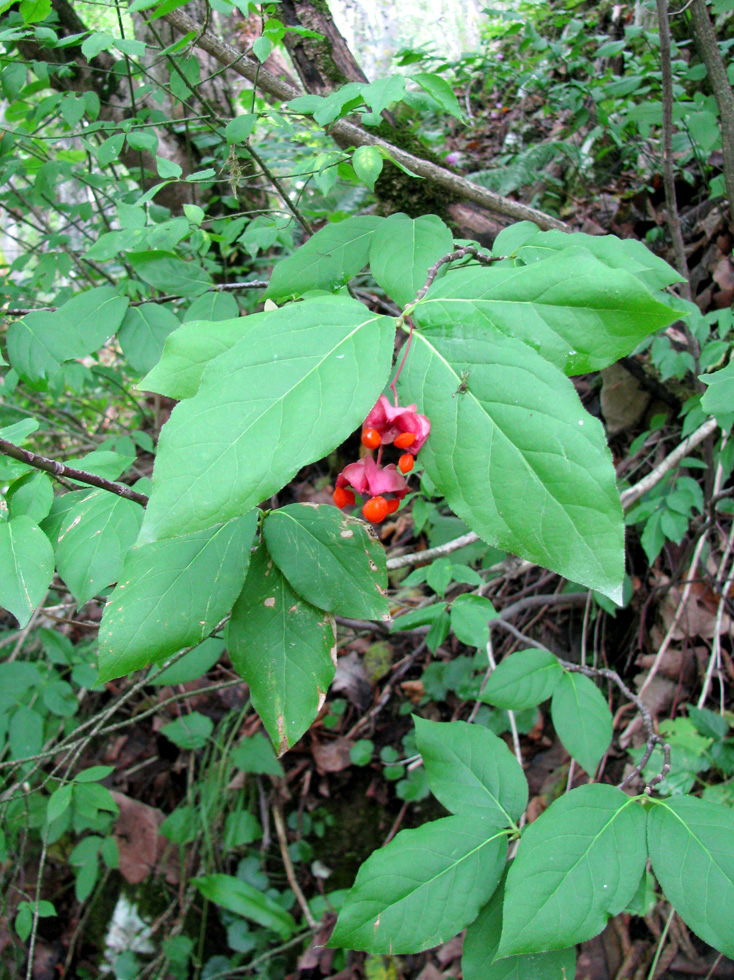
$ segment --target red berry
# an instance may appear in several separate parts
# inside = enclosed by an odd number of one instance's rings
[[[376,496],[367,500],[362,509],[362,512],[366,520],[372,523],[381,523],[388,514],[388,502],[383,496]]]
[[[355,505],[355,496],[353,492],[337,486],[333,494],[334,504],[341,509],[347,506]]]
[[[387,501],[387,515],[395,513],[398,509],[400,504],[400,500],[396,498]]]
[[[361,442],[366,448],[375,449],[379,447],[381,443],[381,437],[379,431],[373,428],[369,428],[362,431]]]
[[[416,437],[414,433],[410,432],[404,432],[395,438],[394,443],[395,447],[401,449],[406,449],[412,445]]]
[[[414,465],[414,456],[408,453],[404,453],[400,458],[398,462],[398,467],[401,472],[405,474],[411,471]]]

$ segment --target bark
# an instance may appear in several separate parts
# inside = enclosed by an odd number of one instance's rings
[[[709,80],[719,109],[722,137],[722,149],[725,184],[728,196],[730,221],[734,226],[734,93],[728,79],[725,66],[718,46],[713,26],[704,0],[693,0],[690,7],[694,39],[706,67]]]
[[[369,82],[367,78],[354,58],[323,0],[283,0],[278,11],[284,23],[291,27],[303,27],[323,35],[323,40],[305,37],[290,32],[286,34],[284,40],[305,90],[310,93],[324,96],[349,81]]]

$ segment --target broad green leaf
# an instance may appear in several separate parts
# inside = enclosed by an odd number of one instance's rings
[[[234,667],[249,685],[252,701],[280,755],[293,746],[313,722],[325,699],[336,665],[336,636],[333,618],[300,598],[292,589],[261,544],[252,559],[242,592],[233,609],[228,629],[228,647]]]
[[[551,705],[552,720],[557,733],[568,752],[592,777],[611,741],[613,729],[613,719],[605,699],[592,680],[580,673],[566,672],[554,688]]]
[[[198,712],[194,711],[186,714],[160,728],[162,734],[180,748],[186,750],[197,750],[203,748],[212,733],[214,725],[212,719]]]
[[[263,529],[264,539],[271,557],[294,591],[312,605],[336,615],[368,619],[389,619],[385,550],[381,543],[373,538],[364,522],[355,517],[344,514],[333,506],[313,504],[293,504],[276,510],[265,520]]]
[[[275,776],[284,776],[284,771],[282,765],[275,756],[271,742],[267,738],[262,732],[257,732],[252,736],[243,738],[239,745],[232,751],[231,758],[232,762],[237,768],[249,773],[269,774]]]
[[[334,289],[345,284],[367,264],[372,235],[383,219],[376,216],[366,215],[353,217],[338,223],[328,225],[316,233],[292,255],[276,264],[265,297],[278,301],[301,295],[309,290],[318,289]]]
[[[401,100],[405,92],[406,85],[404,75],[394,75],[378,79],[367,85],[362,86],[361,93],[365,103],[372,111],[373,119],[366,120],[363,115],[362,122],[367,122],[371,125],[378,125],[380,121],[377,117],[392,103]]]
[[[53,487],[50,478],[44,473],[36,471],[26,474],[13,482],[6,493],[10,516],[15,517],[25,514],[38,524],[47,517],[53,503],[54,497]]]
[[[494,962],[500,941],[502,927],[505,875],[490,901],[484,907],[475,921],[467,930],[464,940],[462,956],[462,966],[463,980],[574,980],[576,972],[576,961],[575,948],[538,953],[514,955]]]
[[[119,331],[118,337],[123,353],[134,370],[141,373],[150,371],[160,359],[166,338],[180,326],[180,322],[173,312],[165,306],[151,303],[128,309]]]
[[[145,282],[164,293],[191,297],[200,295],[211,286],[211,279],[208,273],[200,266],[192,262],[185,262],[172,253],[160,250],[152,250],[145,252],[128,252],[127,257],[137,274]]]
[[[32,383],[46,380],[56,374],[64,361],[84,357],[95,351],[107,341],[119,327],[128,305],[128,298],[117,296],[112,286],[93,288],[74,297],[54,312],[34,312],[15,322],[8,328],[7,339],[8,355],[13,366],[23,378]]]
[[[456,515],[489,543],[545,566],[572,580],[590,586],[621,604],[624,566],[622,514],[614,468],[600,422],[585,412],[571,382],[523,343],[482,328],[456,324],[416,333],[399,382],[402,403],[415,402],[432,423],[431,434],[420,455],[427,473]]]
[[[657,256],[642,242],[636,239],[621,239],[614,235],[596,236],[580,233],[570,234],[556,230],[548,230],[526,237],[517,253],[519,258],[527,263],[537,262],[569,248],[582,247],[611,269],[620,269],[633,274],[651,291],[663,289],[670,284],[683,281],[683,277],[669,264]]]
[[[23,379],[31,383],[47,380],[58,372],[62,362],[71,356],[69,352],[73,339],[72,326],[57,312],[53,313],[42,311],[28,314],[21,319],[10,324],[6,333],[7,352],[11,365]]]
[[[75,335],[65,359],[83,357],[97,350],[115,334],[122,322],[128,306],[128,298],[118,295],[112,286],[101,286],[79,293],[62,305],[54,316],[60,316],[72,326]]]
[[[275,932],[284,940],[289,939],[298,929],[292,916],[279,904],[265,892],[242,880],[233,876],[222,874],[212,874],[191,879],[193,883],[205,898],[217,905]]]
[[[39,754],[43,746],[43,716],[28,706],[21,705],[13,712],[8,725],[8,739],[10,747],[11,759],[16,760]]]
[[[51,0],[21,0],[19,10],[25,24],[32,24],[44,20],[51,12],[52,8],[52,4]]]
[[[187,321],[167,337],[160,360],[138,385],[141,390],[156,392],[177,399],[191,398],[197,392],[203,371],[210,361],[229,350],[251,330],[272,314],[262,313],[243,318],[221,320],[216,322],[195,320]]]
[[[125,133],[118,133],[103,141],[98,148],[96,152],[98,161],[101,167],[107,167],[109,164],[118,159],[120,153],[124,145],[125,137]]]
[[[357,176],[361,180],[372,190],[374,190],[374,185],[382,170],[383,164],[383,157],[377,148],[373,146],[368,145],[358,147],[354,152],[352,158],[352,165]]]
[[[56,560],[59,573],[80,607],[101,590],[116,581],[121,572],[126,554],[135,542],[142,522],[143,510],[139,504],[99,488],[89,494],[82,492],[81,498],[65,515],[55,547]]]
[[[192,320],[219,321],[236,319],[239,315],[239,310],[236,299],[229,293],[211,290],[193,300],[183,316],[183,322],[186,323]]]
[[[665,895],[684,921],[700,938],[727,956],[734,957],[734,932],[732,928],[732,910],[734,902],[734,812],[731,808],[686,796],[663,800],[656,800],[648,815],[647,839],[652,868]]]
[[[417,293],[425,284],[431,266],[441,257],[453,251],[453,235],[449,228],[435,215],[427,215],[413,219],[402,213],[392,215],[381,223],[375,232],[370,247],[370,268],[377,282],[396,303],[403,307],[415,300]],[[439,274],[445,271],[445,265]]]
[[[175,663],[149,679],[149,683],[156,686],[181,684],[196,680],[205,675],[221,657],[224,649],[223,640],[217,637],[212,637],[206,639]]]
[[[492,819],[472,813],[452,816],[434,821],[414,830],[403,830],[385,847],[373,853],[360,868],[353,888],[348,893],[328,945],[371,952],[399,954],[419,951],[440,945],[471,923],[494,891],[505,863],[508,836]]]
[[[51,823],[65,812],[71,804],[73,785],[69,783],[61,786],[52,793],[47,802],[46,819],[47,823]]]
[[[36,419],[29,418],[25,418],[13,424],[0,428],[0,437],[19,446],[26,441],[27,437],[38,429],[40,424]]]
[[[491,675],[481,696],[482,700],[501,708],[513,710],[522,710],[539,704],[548,699],[564,676],[563,671],[556,657],[547,650],[529,649],[514,653],[503,661]]]
[[[734,411],[734,361],[731,361],[726,367],[713,373],[700,375],[699,380],[708,386],[701,399],[701,407],[709,414],[714,416],[729,415]]]
[[[246,142],[251,134],[258,117],[256,114],[246,114],[233,117],[227,124],[224,130],[225,138],[228,144],[234,144]]]
[[[556,801],[523,832],[516,857],[508,872],[499,957],[566,948],[594,937],[605,928],[607,918],[622,911],[635,894],[647,859],[645,836],[646,815],[641,804],[613,786],[594,784],[574,789]]]
[[[489,620],[496,618],[497,614],[489,600],[483,596],[464,594],[457,597],[451,605],[451,627],[458,640],[464,644],[482,649],[486,648],[489,638]]]
[[[196,395],[176,406],[161,433],[151,496],[141,531],[141,543],[213,525],[245,512],[283,487],[301,467],[328,454],[358,426],[375,403],[389,374],[394,342],[394,321],[368,312],[358,302],[341,296],[301,303],[264,315],[234,347],[207,364]]]
[[[439,328],[451,323],[477,328],[493,343],[501,336],[514,337],[570,375],[599,370],[631,352],[647,335],[679,318],[680,314],[655,298],[636,276],[624,270],[609,268],[584,249],[568,248],[537,263],[522,267],[502,266],[458,269],[433,285],[414,312],[414,319],[423,327]]]
[[[257,511],[252,511],[243,517],[177,538],[136,547],[128,552],[117,586],[105,608],[99,633],[100,681],[124,675],[202,641],[230,609],[238,594],[247,571],[251,546],[257,522]]]
[[[114,37],[106,32],[95,31],[88,37],[84,41],[81,46],[81,51],[85,58],[90,59],[94,58],[101,52],[110,48],[114,42]]]
[[[418,73],[410,76],[420,87],[437,101],[442,108],[461,121],[463,121],[462,113],[457,99],[450,85],[439,75],[432,73]]]
[[[54,569],[53,551],[50,542],[37,523],[27,516],[23,515],[0,523],[0,605],[15,615],[21,629],[27,625],[35,608],[42,600],[51,581]]]
[[[443,805],[453,813],[486,816],[503,826],[511,824],[521,816],[527,806],[528,785],[520,766],[504,742],[485,728],[460,721],[445,723],[430,722],[415,716],[417,747],[422,756],[431,791]]]

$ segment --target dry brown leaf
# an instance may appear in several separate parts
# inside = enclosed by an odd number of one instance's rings
[[[164,871],[168,884],[177,884],[180,878],[178,864],[170,843],[157,831],[165,815],[159,810],[118,792],[111,793],[120,811],[113,832],[119,850],[119,872],[131,884],[139,884],[151,874]],[[165,854],[166,858],[164,869],[160,866]]]
[[[313,747],[313,757],[320,772],[339,772],[351,767],[350,750],[354,744],[354,740],[340,737],[333,741],[317,744]]]

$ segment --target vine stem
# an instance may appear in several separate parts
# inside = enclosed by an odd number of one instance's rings
[[[398,398],[396,384],[404,366],[410,347],[412,340],[414,327],[412,318],[406,317],[409,324],[409,334],[408,339],[405,345],[405,350],[402,359],[395,375],[389,387],[393,391],[394,399],[394,406],[398,408]]]

